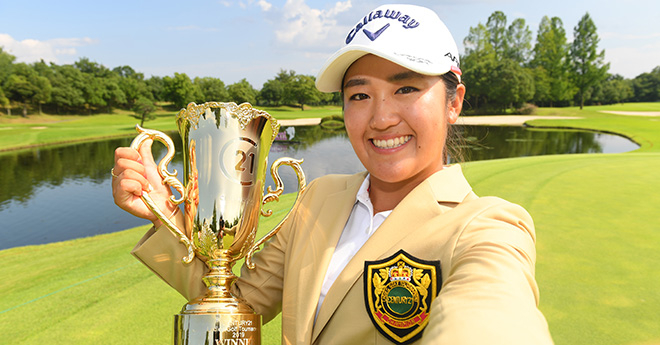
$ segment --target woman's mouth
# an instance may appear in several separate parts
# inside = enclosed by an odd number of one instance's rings
[[[409,141],[412,137],[411,135],[407,135],[399,137],[385,140],[372,139],[372,144],[373,142],[374,146],[380,149],[392,149],[401,146]]]

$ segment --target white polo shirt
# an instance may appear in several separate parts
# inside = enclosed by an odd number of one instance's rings
[[[373,206],[369,197],[370,175],[367,175],[358,191],[355,204],[339,239],[327,270],[322,287],[317,306],[315,320],[318,315],[320,308],[327,293],[338,276],[348,263],[369,238],[378,228],[392,211],[385,211],[374,214]]]

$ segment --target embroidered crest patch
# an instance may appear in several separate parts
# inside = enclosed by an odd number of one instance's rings
[[[428,321],[431,304],[439,292],[442,279],[441,274],[440,261],[428,261],[419,259],[401,250],[389,257],[378,261],[365,261],[364,278],[363,276],[366,309],[371,319],[380,333],[395,343],[406,344],[416,340],[420,337]]]

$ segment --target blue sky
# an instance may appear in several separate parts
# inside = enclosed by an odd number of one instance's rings
[[[258,89],[281,69],[293,70],[298,73],[315,75],[327,57],[339,47],[350,27],[376,6],[393,1],[261,0],[226,0],[154,1],[126,0],[68,1],[0,0],[0,45],[23,62],[33,62],[42,59],[61,65],[73,63],[83,56],[111,68],[127,64],[148,77],[173,75],[175,71],[193,76],[216,76],[229,84],[245,78]],[[631,79],[660,65],[660,0],[601,1],[591,0],[557,0],[551,1],[489,0],[437,1],[400,1],[433,8],[448,26],[463,53],[462,42],[472,27],[485,22],[494,10],[504,11],[509,23],[516,18],[526,19],[535,39],[538,25],[544,15],[562,18],[569,42],[573,36],[573,29],[583,15],[588,11],[599,30],[600,48],[606,50],[606,61],[611,64],[610,71]]]

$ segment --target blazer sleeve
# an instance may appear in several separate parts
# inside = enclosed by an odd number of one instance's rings
[[[504,345],[527,344],[553,344],[546,321],[538,308],[539,294],[535,276],[535,231],[531,217],[522,207],[490,197],[490,205],[477,214],[467,223],[457,238],[450,264],[450,272],[431,308],[431,316],[423,337],[422,344],[500,344]]]
[[[262,322],[267,323],[280,313],[282,309],[284,279],[286,275],[287,259],[291,254],[289,248],[290,240],[296,231],[305,231],[301,229],[296,230],[299,226],[296,218],[307,213],[300,210],[305,210],[314,192],[318,180],[313,180],[307,187],[300,200],[296,202],[278,233],[266,243],[262,249],[256,252],[253,258],[255,269],[249,269],[245,264],[241,269],[241,275],[232,288],[235,294],[241,296],[254,308],[255,312],[262,315]]]
[[[256,253],[253,258],[256,267],[253,271],[243,265],[240,276],[232,288],[233,293],[237,296],[242,298],[255,309],[255,312],[262,315],[264,324],[281,312],[283,281],[286,259],[286,250],[289,238],[293,229],[294,220],[299,208],[304,207],[305,197],[310,196],[316,181],[312,181],[301,199],[290,212],[290,217],[285,221],[277,235],[272,238],[265,244],[264,248]],[[189,300],[199,296],[207,290],[201,278],[208,272],[208,267],[197,257],[189,264],[182,263],[182,258],[187,255],[187,251],[175,235],[163,225],[157,229],[151,228],[138,243],[131,253],[154,273]],[[183,224],[180,213],[176,220],[177,225]]]
[[[137,244],[131,252],[131,254],[169,285],[175,289],[189,301],[194,298],[199,296],[206,291],[206,287],[201,279],[208,270],[207,266],[199,259],[196,256],[190,264],[186,264],[182,260],[188,253],[185,247],[173,233],[163,225],[157,229],[153,228],[149,229]],[[176,224],[180,225],[183,223],[179,212],[176,219]]]

